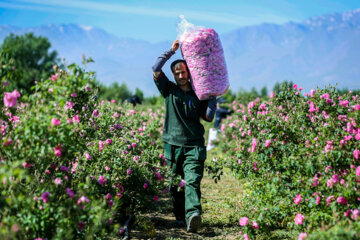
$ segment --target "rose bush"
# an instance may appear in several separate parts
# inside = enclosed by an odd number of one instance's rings
[[[292,89],[285,89],[269,100],[261,102],[257,99],[246,106],[233,102],[232,107],[237,113],[223,122],[218,142],[219,151],[226,155],[216,163],[230,168],[239,179],[245,179],[247,183],[243,187],[246,194],[241,201],[242,209],[239,218],[257,222],[258,228],[248,225],[240,228],[250,238],[260,235],[271,238],[271,232],[275,230],[288,232],[292,237],[321,229],[325,231],[340,222],[350,224],[359,234],[360,230],[359,206],[360,202],[360,174],[357,170],[360,165],[359,153],[360,147],[360,97],[349,94],[339,95],[334,87],[313,90],[308,94],[302,94],[302,89],[295,85]]]
[[[0,124],[2,138],[0,152],[0,234],[1,238],[6,236],[21,239],[76,239],[81,238],[92,239],[119,235],[123,233],[122,226],[128,215],[153,208],[165,189],[164,180],[165,174],[164,159],[161,153],[160,135],[162,110],[147,109],[140,111],[127,105],[120,106],[113,102],[98,102],[95,92],[96,84],[94,73],[88,72],[74,64],[62,69],[54,68],[55,74],[50,78],[37,83],[34,87],[35,94],[29,96],[18,93],[13,89],[7,89],[8,72],[2,63],[1,85]]]

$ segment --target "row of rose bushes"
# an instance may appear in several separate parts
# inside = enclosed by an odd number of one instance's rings
[[[242,234],[245,239],[261,238],[266,239],[274,238],[274,232],[286,233],[284,238],[315,239],[326,239],[327,233],[331,232],[331,239],[335,239],[337,233],[343,239],[359,239],[360,235],[360,126],[360,96],[354,96],[350,93],[340,96],[334,88],[330,87],[323,89],[313,90],[309,93],[302,93],[302,89],[295,85],[292,89],[285,89],[275,96],[273,95],[266,101],[262,102],[258,99],[244,106],[235,101],[230,105],[236,112],[223,122],[218,139],[218,151],[225,154],[219,164],[230,168],[238,179],[243,179],[244,196],[241,200],[242,208],[239,219]],[[347,231],[341,231],[341,226],[348,226]]]
[[[127,218],[132,214],[153,208],[164,192],[165,161],[161,153],[160,130],[162,126],[162,110],[149,110],[139,111],[127,105],[120,106],[114,102],[99,102],[96,97],[94,73],[88,72],[76,65],[71,65],[64,69],[54,68],[55,73],[51,78],[36,84],[32,95],[24,96],[15,89],[8,89],[7,76],[12,72],[5,72],[7,65],[2,65],[0,93],[2,97],[0,105],[0,129],[1,139],[0,146],[0,238],[33,239],[101,239],[105,237],[119,237],[123,232],[122,226]]]

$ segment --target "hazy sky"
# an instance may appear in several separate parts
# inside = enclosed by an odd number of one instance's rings
[[[23,27],[30,27],[51,24],[65,24],[72,23],[98,27],[119,37],[127,37],[146,40],[152,42],[156,42],[175,39],[177,34],[176,28],[179,15],[184,15],[187,20],[193,24],[212,28],[221,34],[242,26],[259,24],[264,22],[280,24],[291,21],[299,22],[311,17],[337,12],[343,12],[360,8],[360,0],[224,0],[220,1],[202,0],[185,0],[179,1],[151,0],[96,0],[0,0],[0,24],[5,24]]]

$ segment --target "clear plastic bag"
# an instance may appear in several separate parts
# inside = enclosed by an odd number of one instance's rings
[[[181,45],[181,52],[184,59],[187,63],[190,73],[190,78],[192,87],[197,96],[201,100],[205,100],[212,96],[219,96],[224,94],[229,88],[229,84],[227,70],[222,46],[218,34],[212,29],[196,26],[186,21],[184,17],[180,15],[180,21],[178,25],[178,39]]]

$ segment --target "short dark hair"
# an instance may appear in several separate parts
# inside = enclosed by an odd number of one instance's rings
[[[170,67],[172,72],[173,73],[174,73],[174,69],[176,65],[176,64],[181,63],[185,64],[185,66],[189,74],[189,71],[186,61],[182,59],[178,59],[172,62]]]

